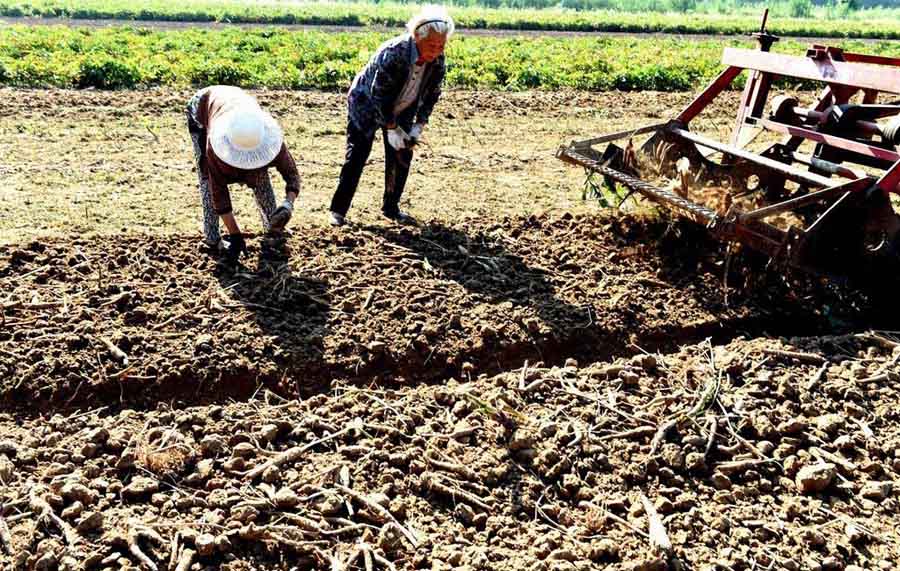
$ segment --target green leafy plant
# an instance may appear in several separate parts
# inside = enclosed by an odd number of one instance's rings
[[[105,54],[92,54],[80,62],[77,80],[77,86],[81,88],[94,87],[104,89],[122,89],[133,88],[141,82],[140,71],[132,64]]]
[[[381,42],[391,36],[387,33],[338,33],[268,29],[176,30],[154,30],[133,27],[81,28],[66,26],[17,26],[0,27],[0,84],[36,87],[48,86],[117,89],[154,85],[193,86],[220,84],[270,88],[346,90],[352,80]],[[688,40],[676,38],[632,38],[550,37],[523,38],[460,35],[448,44],[446,87],[509,90],[530,89],[697,91],[721,71],[721,51],[726,45],[749,46],[748,40]],[[833,43],[848,50],[900,57],[900,45],[885,42],[865,45],[847,40]],[[803,54],[806,44],[788,40],[778,43],[778,52]],[[789,88],[811,87],[812,83],[791,82]],[[744,86],[740,76],[733,88]]]

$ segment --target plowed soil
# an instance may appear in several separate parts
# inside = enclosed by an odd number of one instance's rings
[[[433,148],[422,151],[407,207],[423,221],[419,227],[399,227],[377,219],[377,154],[346,229],[330,229],[321,220],[340,156],[340,97],[329,94],[266,94],[292,132],[307,182],[286,251],[273,256],[255,235],[241,266],[229,267],[199,248],[191,167],[180,122],[182,93],[26,92],[0,100],[12,161],[2,166],[11,184],[1,191],[0,257],[0,569],[294,570],[419,569],[446,570],[893,569],[900,558],[898,522],[900,335],[872,329],[872,310],[863,297],[822,281],[789,279],[745,252],[731,258],[701,230],[637,204],[613,213],[579,200],[581,176],[552,159],[553,144],[611,129],[620,108],[636,126],[688,101],[691,96],[545,95],[449,94],[434,127]],[[239,220],[248,219],[246,196],[237,200]],[[59,125],[45,123],[46,109],[56,109]],[[316,155],[322,141],[335,148]]]
[[[823,330],[827,324],[819,309],[785,288],[774,295],[772,284],[750,294],[740,293],[726,306],[721,272],[715,270],[715,245],[687,232],[687,228],[625,216],[617,218],[562,215],[447,227],[436,222],[411,230],[383,226],[359,227],[340,232],[322,229],[290,241],[289,260],[269,260],[255,247],[245,265],[232,269],[197,248],[196,239],[177,237],[161,240],[138,238],[34,242],[10,249],[1,261],[0,285],[16,301],[5,304],[5,327],[0,336],[0,395],[11,401],[57,405],[99,401],[145,405],[161,398],[220,394],[249,395],[261,384],[283,393],[312,391],[336,378],[355,378],[377,383],[427,382],[520,366],[524,359],[560,364],[567,358],[596,358],[644,348],[667,349],[705,337],[730,338],[741,332],[754,335],[773,327],[807,333]],[[780,322],[793,312],[793,322]]]

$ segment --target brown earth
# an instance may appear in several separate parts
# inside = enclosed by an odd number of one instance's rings
[[[33,242],[9,249],[0,261],[0,286],[13,301],[4,305],[5,326],[0,336],[0,393],[8,401],[51,405],[108,402],[146,405],[160,398],[226,393],[247,396],[262,383],[282,393],[305,393],[335,379],[350,377],[376,383],[439,381],[449,377],[521,366],[523,359],[559,364],[568,357],[597,359],[639,348],[655,350],[709,337],[728,339],[741,332],[754,335],[769,329],[809,333],[822,330],[828,324],[817,308],[772,285],[751,294],[735,293],[727,306],[713,245],[683,228],[627,216],[616,218],[562,215],[446,226],[436,221],[414,230],[385,226],[359,227],[336,233],[327,228],[292,237],[288,261],[268,259],[255,247],[245,265],[232,270],[198,248],[189,236],[155,240],[137,237]],[[795,315],[794,323],[780,323],[773,310]],[[786,296],[774,306],[758,304],[759,298]]]
[[[132,92],[0,89],[0,176],[0,244],[19,243],[30,238],[131,234],[200,234],[200,208],[190,139],[185,125],[184,108],[193,91],[164,89]],[[544,212],[597,212],[596,203],[582,201],[583,173],[557,160],[553,154],[561,144],[634,125],[654,123],[690,102],[690,94],[628,94],[448,92],[440,101],[414,161],[402,205],[420,218],[454,223],[475,219],[491,220],[504,215],[527,216]],[[342,93],[262,91],[256,94],[281,122],[303,178],[300,200],[292,225],[301,235],[323,224],[343,159],[347,107]],[[349,215],[351,220],[365,224],[379,222],[383,182],[383,147],[377,141]],[[232,191],[236,217],[246,231],[259,231],[255,206],[246,188]],[[723,119],[735,95],[714,106],[708,133],[724,137],[731,123]],[[275,174],[276,192],[284,186]]]
[[[165,91],[126,93],[3,90],[0,97],[4,184],[0,194],[0,457],[0,569],[497,569],[892,569],[900,554],[896,536],[900,351],[897,332],[870,332],[873,317],[862,296],[813,280],[787,279],[746,252],[732,258],[726,289],[724,251],[699,229],[629,202],[626,212],[603,212],[580,199],[582,175],[552,158],[559,142],[655,121],[691,99],[686,95],[448,93],[413,174],[408,208],[424,222],[419,228],[398,227],[379,220],[377,152],[351,214],[355,225],[334,231],[321,221],[339,163],[342,114],[339,94],[262,92],[261,97],[283,120],[304,173],[303,207],[295,215],[286,258],[264,254],[257,236],[241,267],[229,268],[198,248],[196,199],[180,108],[188,93]],[[712,110],[708,129],[726,131],[729,98]],[[673,549],[652,549],[643,535],[665,527]],[[253,207],[238,190],[238,216]],[[641,493],[659,514],[649,518]]]
[[[249,401],[175,409],[161,401],[155,410],[93,410],[24,419],[0,413],[0,466],[2,515],[9,527],[7,565],[30,569],[136,569],[205,569],[613,569],[892,569],[898,558],[896,481],[900,473],[897,370],[900,353],[897,337],[852,336],[738,341],[726,345],[692,344],[666,356],[649,354],[581,367],[525,367],[497,376],[394,388],[334,384],[330,392],[302,400],[285,400],[265,390]],[[654,548],[644,534],[656,523],[656,545],[671,543],[671,549]]]

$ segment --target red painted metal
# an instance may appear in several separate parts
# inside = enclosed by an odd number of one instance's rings
[[[699,95],[680,113],[675,120],[686,125],[701,112],[709,103],[730,86],[734,79],[744,70],[737,67],[728,67]]]
[[[845,86],[857,89],[872,89],[885,92],[900,94],[900,75],[887,73],[873,66],[859,63],[837,61],[831,58],[816,60],[810,58],[744,49],[727,47],[724,51],[722,62],[726,65],[803,79],[819,81],[834,85]]]
[[[879,92],[875,90],[865,90],[863,100],[863,104],[876,104],[878,98]]]
[[[900,189],[897,188],[900,186],[900,160],[899,160],[893,164],[891,168],[886,171],[876,184],[879,188],[886,192],[892,192],[900,194]]]
[[[804,206],[825,200],[834,196],[848,192],[859,192],[871,186],[873,180],[867,177],[846,182],[828,188],[766,207],[761,208],[739,216],[739,221],[744,222],[752,220],[759,220]]]
[[[756,122],[757,125],[771,131],[787,134],[822,143],[834,147],[893,162],[900,159],[900,153],[860,142],[832,135],[825,134],[808,128],[789,125],[770,120],[764,119]]]
[[[780,173],[792,180],[815,186],[826,187],[831,186],[832,181],[826,177],[813,173],[793,168],[790,165],[760,156],[754,153],[740,149],[731,145],[723,144],[698,134],[676,128],[670,130],[685,139],[705,147],[717,150],[722,152],[760,165],[772,171]]]
[[[889,57],[855,53],[847,52],[843,53],[845,61],[850,62],[862,63],[880,65],[898,67],[900,67],[900,58]]]

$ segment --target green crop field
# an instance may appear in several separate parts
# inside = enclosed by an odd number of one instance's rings
[[[578,31],[695,33],[710,34],[744,34],[758,28],[762,5],[734,4],[709,0],[646,0],[628,3],[622,2],[585,0],[581,2],[569,2],[572,6],[613,7],[617,9],[572,10],[555,7],[543,9],[488,8],[480,6],[457,6],[452,9],[460,27],[490,29]],[[84,18],[119,18],[141,20],[193,21],[213,21],[237,23],[367,25],[401,26],[414,8],[406,4],[380,3],[319,3],[276,1],[247,3],[236,0],[187,0],[178,3],[160,0],[0,0],[0,15]],[[834,3],[828,6],[814,6],[810,0],[780,0],[775,3],[769,29],[778,35],[889,39],[900,39],[900,9],[853,10],[850,2]]]
[[[0,28],[0,83],[13,86],[92,87],[111,89],[167,85],[201,85],[224,83],[253,87],[343,89],[387,35],[383,33],[336,33],[266,29],[247,31],[238,29],[158,31],[127,27],[98,29],[58,26]],[[751,45],[749,41],[699,41],[671,38],[550,37],[534,38],[459,36],[448,44],[448,87],[512,90],[569,88],[587,90],[642,90],[681,91],[694,89],[718,73],[722,48],[726,45]],[[843,41],[843,47],[885,55],[900,55],[900,45],[888,42],[862,45],[855,41]],[[778,51],[801,53],[805,45],[792,40],[778,44]]]

